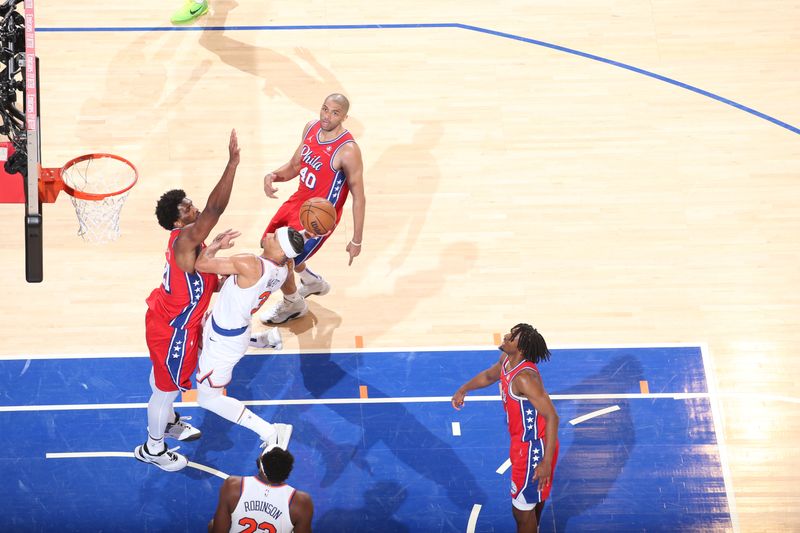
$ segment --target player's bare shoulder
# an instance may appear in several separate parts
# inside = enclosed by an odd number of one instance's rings
[[[521,394],[525,395],[530,394],[534,394],[538,395],[544,393],[544,385],[538,372],[532,368],[522,368],[514,377],[511,384],[512,390],[515,394]]]
[[[314,507],[312,499],[308,493],[297,490],[292,499],[290,507],[290,518],[292,523],[295,527],[295,531],[311,531],[310,527],[314,512]]]
[[[337,152],[332,162],[332,166],[338,170],[342,169],[353,172],[357,171],[360,172],[363,168],[362,154],[360,148],[355,140],[351,140],[341,146],[341,147]]]
[[[228,507],[228,512],[232,511],[238,503],[242,488],[243,478],[240,476],[229,476],[223,483],[220,490],[222,502],[224,500]]]

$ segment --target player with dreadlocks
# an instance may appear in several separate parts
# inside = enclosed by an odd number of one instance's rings
[[[454,408],[459,410],[463,407],[466,394],[470,391],[486,387],[501,380],[500,389],[506,413],[511,440],[510,457],[512,468],[511,497],[512,501],[512,512],[517,524],[517,533],[533,533],[537,531],[545,501],[549,496],[558,454],[558,440],[557,435],[559,418],[552,402],[544,387],[536,364],[550,359],[550,352],[542,335],[529,324],[521,323],[515,326],[505,335],[499,348],[502,352],[498,362],[475,376],[458,389],[451,399]]]

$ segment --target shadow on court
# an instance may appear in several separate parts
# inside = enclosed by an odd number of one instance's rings
[[[556,471],[556,482],[551,500],[546,507],[542,530],[554,522],[556,532],[568,531],[570,519],[586,514],[604,503],[626,464],[636,445],[636,435],[629,400],[587,400],[559,404],[569,409],[559,414],[563,425],[569,425],[568,420],[617,404],[620,410],[587,420],[572,427],[573,436],[571,444],[566,450],[562,448]],[[597,373],[587,378],[577,385],[565,390],[559,390],[556,394],[574,394],[578,391],[584,391],[590,386],[614,390],[614,383],[633,384],[637,386],[643,375],[642,365],[635,357],[626,355],[614,358]],[[586,524],[582,522],[580,529],[585,530]],[[606,523],[597,530],[605,530]]]
[[[407,498],[407,490],[394,481],[383,480],[376,483],[363,494],[364,505],[360,508],[350,509],[335,508],[328,511],[315,523],[316,530],[332,533],[372,533],[376,532],[387,533],[406,533],[410,530],[393,516],[403,504]]]

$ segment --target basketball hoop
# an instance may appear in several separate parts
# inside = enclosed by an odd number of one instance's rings
[[[101,153],[80,156],[69,161],[60,169],[42,169],[42,178],[40,182],[40,199],[45,202],[54,202],[60,190],[64,190],[71,198],[79,223],[78,235],[88,242],[97,243],[105,243],[116,240],[120,233],[119,223],[121,210],[130,190],[138,181],[138,173],[134,165],[129,161],[116,155]]]

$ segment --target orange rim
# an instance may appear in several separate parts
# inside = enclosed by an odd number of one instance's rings
[[[130,190],[138,182],[138,171],[133,163],[122,157],[116,155],[104,153],[94,153],[77,157],[69,161],[62,166],[60,172],[64,192],[75,198],[91,201],[99,201],[109,197],[122,194]],[[63,173],[76,164],[91,159],[98,159],[100,158],[111,158],[122,162],[126,164],[133,170],[134,174],[133,181],[126,187],[118,191],[106,193],[88,193],[76,190],[63,181]]]

